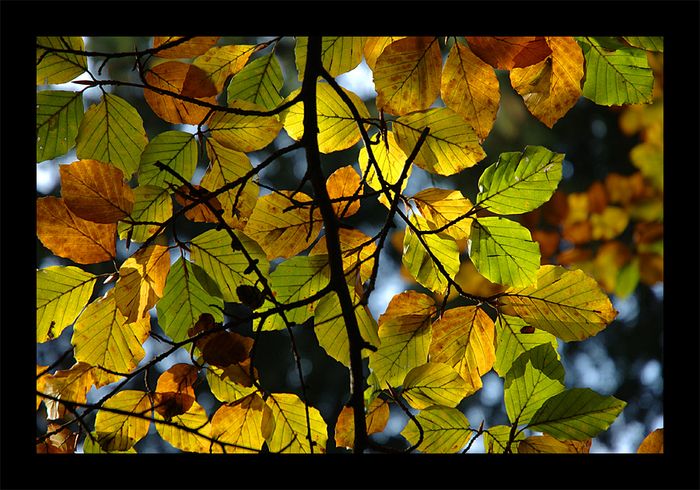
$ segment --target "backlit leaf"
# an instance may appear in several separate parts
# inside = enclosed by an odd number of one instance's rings
[[[223,313],[213,306],[223,307],[223,300],[210,294],[203,286],[198,276],[205,273],[200,269],[199,274],[196,265],[181,257],[170,267],[162,299],[157,303],[158,323],[165,333],[174,341],[178,342],[188,338],[187,330],[197,322],[202,313],[211,313],[217,322],[223,321]]]
[[[166,419],[170,419],[174,416],[182,414],[188,411],[195,401],[195,394],[193,386],[197,380],[198,374],[198,370],[194,365],[183,363],[177,363],[170,367],[159,376],[157,383],[155,396],[153,398],[155,411]]]
[[[653,431],[646,436],[641,443],[636,453],[651,453],[664,454],[664,429],[660,428]]]
[[[318,83],[316,87],[317,91],[317,98],[318,144],[320,153],[329,153],[350,148],[360,140],[361,134],[352,113],[346,104],[328,83]],[[304,115],[303,103],[299,102],[282,113],[282,120],[285,130],[292,139],[300,141],[304,133],[303,119]],[[343,91],[350,99],[362,118],[370,118],[369,113],[363,101],[356,94],[343,88]],[[288,95],[287,101],[298,95],[300,88]]]
[[[104,402],[103,409],[98,411],[95,420],[95,435],[100,448],[106,451],[125,451],[131,448],[148,433],[150,423],[151,401],[147,392],[134,390],[122,390]],[[112,409],[132,413],[133,416],[113,412],[107,409]]]
[[[431,37],[408,37],[394,42],[386,47],[376,61],[373,72],[375,88],[378,94],[376,102],[377,108],[391,114],[402,115],[415,111],[426,109],[433,103],[440,93],[440,83],[442,60],[439,44],[437,38]]]
[[[342,257],[343,267],[348,282],[354,284],[358,272],[360,282],[363,283],[370,278],[375,259],[371,258],[376,250],[376,246],[373,240],[358,229],[340,228],[338,232]],[[309,255],[327,254],[326,237],[324,234],[309,252]]]
[[[550,344],[546,343],[529,350],[519,356],[512,364],[511,368],[506,375],[504,385],[504,400],[507,414],[512,423],[526,424],[547,399],[564,390],[564,369],[557,357],[557,353]]]
[[[76,450],[79,434],[57,423],[47,423],[46,434],[49,436],[45,439],[37,442],[36,449],[37,454],[73,454]]]
[[[36,152],[37,162],[48,160],[64,154],[74,146],[79,126],[84,114],[82,92],[62,91],[45,90],[36,93],[36,127],[37,135]]]
[[[344,447],[352,449],[354,446],[354,412],[353,408],[349,406],[344,406],[338,417],[335,428],[335,441],[336,447]],[[367,433],[369,435],[383,431],[389,419],[390,414],[389,403],[381,398],[375,398],[369,405],[365,416]]]
[[[274,422],[274,430],[266,439],[271,453],[322,453],[326,452],[327,434],[327,426],[320,413],[316,408],[309,406],[308,411],[310,425],[307,426],[305,403],[296,394],[281,393],[270,394],[266,402],[271,409],[271,417]],[[309,430],[311,434],[311,441],[307,438]]]
[[[531,436],[519,442],[518,447],[518,453],[527,454],[575,453],[579,453],[586,454],[590,452],[590,447],[592,442],[590,439],[583,441],[573,441],[567,440],[561,441],[545,434],[540,436]]]
[[[642,37],[624,36],[624,40],[633,46],[647,50],[647,51],[662,52],[664,51],[664,44],[663,37],[650,36],[648,37]]]
[[[199,265],[218,285],[225,302],[241,302],[236,289],[241,285],[250,285],[255,287],[259,279],[255,271],[250,268],[250,264],[242,251],[234,249],[229,234],[225,231],[208,230],[194,238],[191,243],[191,260]],[[266,278],[269,270],[269,263],[263,251],[258,244],[239,231],[233,231],[252,260],[257,261],[257,266]]]
[[[626,405],[627,403],[612,396],[602,396],[587,388],[572,388],[562,392],[548,399],[533,416],[527,427],[532,430],[544,432],[560,440],[570,440],[583,441],[596,436],[601,432],[608,429]]]
[[[234,446],[224,446],[221,451],[227,453],[254,453],[261,449],[265,440],[262,428],[263,414],[271,410],[258,395],[252,394],[234,405],[222,405],[214,414],[211,421],[211,436],[220,441]],[[219,452],[220,446],[216,445],[213,452]]]
[[[500,97],[499,83],[493,68],[474,55],[468,47],[462,44],[455,43],[446,60],[441,79],[441,96],[446,105],[459,114],[472,126],[480,140],[484,140],[491,131],[499,107]]]
[[[466,37],[472,51],[485,62],[498,69],[509,70],[516,68],[522,68],[540,62],[550,55],[552,50],[541,36],[479,37],[471,37]]]
[[[248,365],[243,364],[233,365],[224,368],[209,365],[207,368],[206,378],[212,393],[218,400],[227,403],[231,403],[241,399],[257,390],[250,380]]]
[[[438,405],[446,407],[455,407],[469,394],[473,391],[471,385],[464,380],[456,371],[446,364],[432,361],[417,367],[408,372],[403,382],[402,395],[414,409],[424,409],[432,405]]]
[[[222,145],[232,150],[244,152],[249,152],[262,149],[274,140],[283,126],[276,116],[242,115],[218,111],[214,113],[208,123],[209,131],[214,139]],[[234,100],[229,103],[230,107],[247,111],[263,111],[263,108],[251,102],[242,100]]]
[[[81,362],[77,362],[66,370],[58,370],[52,375],[46,377],[44,384],[43,393],[66,402],[81,403],[86,403],[86,395],[95,382],[94,374],[95,370],[91,365]],[[65,405],[59,401],[46,398],[44,401],[46,408],[48,420],[55,420],[63,418],[66,411]]]
[[[211,47],[216,44],[219,39],[219,36],[199,36],[191,38],[172,47],[162,49],[157,52],[157,56],[163,58],[190,58],[205,53]],[[154,36],[153,41],[153,48],[159,48],[165,44],[180,40],[183,36]]]
[[[71,212],[83,219],[98,223],[114,223],[130,214],[134,205],[134,198],[133,191],[124,180],[124,175],[122,171],[111,165],[93,160],[80,160],[67,165],[63,165],[59,167],[61,178],[61,192],[65,203]]]
[[[497,216],[475,219],[472,224],[472,231],[469,241],[469,255],[478,272],[494,283],[516,286],[526,286],[535,282],[540,263],[540,251],[538,243],[534,242],[528,229],[516,222]]]
[[[154,422],[159,435],[167,442],[176,448],[186,452],[208,453],[218,445],[211,440],[211,424],[203,407],[195,401],[192,406],[186,413],[176,416],[171,419],[171,424],[160,423],[157,421],[165,419],[157,412],[154,413],[155,418]]]
[[[474,306],[466,306],[447,309],[440,318],[433,323],[433,336],[429,351],[431,362],[444,363],[454,369],[470,386],[469,394],[479,390],[482,386],[481,377],[491,370],[495,360],[494,343],[494,325],[492,320],[481,308]]]
[[[67,258],[77,263],[84,264],[92,264],[107,261],[116,257],[116,224],[100,224],[82,219],[71,212],[63,199],[52,196],[37,199],[37,235],[43,245],[56,255]]]
[[[521,95],[529,112],[540,121],[550,128],[574,106],[582,94],[581,87],[581,81],[583,77],[583,55],[579,46],[572,37],[546,37],[546,41],[552,52],[547,58],[533,65],[522,68],[515,68],[511,70],[510,75],[511,84],[517,93]]]
[[[426,363],[431,339],[431,318],[435,311],[434,301],[427,295],[413,291],[407,291],[394,296],[390,302],[385,312],[380,317],[378,322],[379,326],[378,334],[381,344],[376,352],[370,354],[369,363],[370,369],[376,374],[378,385],[385,390],[388,382],[392,387],[398,386],[402,383],[407,373],[413,368]]]
[[[331,203],[335,213],[339,218],[347,217],[353,215],[359,211],[360,205],[359,199],[362,195],[361,179],[358,173],[350,164],[339,168],[329,176],[326,183],[328,194],[330,199],[340,199],[344,198],[350,200]]]
[[[415,416],[420,424],[423,431],[423,440],[417,449],[424,453],[456,453],[466,445],[472,432],[469,426],[469,421],[463,413],[455,408],[434,406],[424,409]],[[419,441],[420,433],[415,423],[410,419],[401,434],[413,445]]]
[[[203,54],[193,60],[193,65],[198,67],[203,70],[216,88],[216,92],[222,92],[228,77],[237,74],[244,66],[257,47],[253,45],[226,45],[212,47]]]
[[[36,55],[37,64],[36,79],[37,85],[60,84],[68,82],[74,79],[87,70],[87,56],[64,52],[47,52],[47,50],[42,48],[37,48]],[[67,49],[81,51],[85,49],[84,43],[82,37],[74,36],[61,36],[59,37],[37,37],[35,42],[39,45],[54,49]]]
[[[134,197],[134,207],[129,217],[118,223],[117,229],[120,239],[124,239],[130,236],[131,240],[135,242],[144,242],[160,229],[160,224],[169,219],[172,215],[172,201],[168,189],[148,185],[144,186],[139,186],[133,189]],[[147,222],[147,224],[129,224],[132,222]]]
[[[387,46],[394,42],[404,38],[406,36],[384,36],[382,37],[366,37],[366,41],[363,50],[364,56],[367,64],[373,71],[375,68],[376,60]]]
[[[254,60],[247,64],[231,81],[227,90],[227,100],[244,100],[252,102],[266,109],[271,110],[278,106],[282,100],[280,93],[284,83],[282,71],[278,60],[273,52]]]
[[[560,153],[554,153],[541,146],[527,146],[523,152],[508,152],[500,154],[498,161],[485,169],[479,180],[479,193],[476,200],[478,206],[499,214],[519,214],[534,210],[546,202],[551,198],[561,179],[564,155]]]
[[[92,432],[84,439],[82,449],[84,454],[108,454],[133,453],[137,453],[136,449],[133,447],[125,451],[106,451],[100,447],[96,433]]]
[[[464,216],[472,209],[472,204],[460,191],[435,188],[427,188],[414,195],[411,199],[416,205],[421,214],[431,226],[436,229],[444,226],[448,223]],[[457,240],[466,239],[470,236],[472,218],[465,218],[451,225],[444,230],[444,233],[452,237]]]
[[[506,452],[506,449],[510,449],[510,453],[518,453],[518,441],[525,440],[525,435],[521,431],[516,435],[511,444],[509,444],[511,428],[510,426],[498,425],[489,428],[488,430],[484,432],[483,441],[485,452],[491,454],[502,454]]]
[[[536,284],[520,288],[509,288],[500,299],[503,304],[511,306],[517,316],[521,317],[529,325],[546,331],[565,341],[581,340],[595,335],[611,323],[617,314],[607,296],[602,291],[595,280],[580,270],[567,270],[561,266],[545,265],[538,270]]]
[[[188,336],[192,337],[199,336],[193,343],[201,353],[201,358],[206,364],[220,368],[225,368],[243,363],[249,360],[250,352],[254,342],[251,338],[219,328],[211,314],[205,313],[200,315],[199,319],[192,328],[188,329]],[[206,335],[198,336],[205,332]]]
[[[127,179],[138,169],[140,156],[148,141],[141,116],[136,109],[125,100],[115,95],[107,93],[103,95],[100,103],[89,106],[80,124],[76,141],[76,154],[79,159],[87,159],[110,163],[122,171]]]
[[[125,375],[131,372],[143,358],[145,354],[142,346],[150,332],[150,317],[144,317],[130,324],[117,307],[114,298],[114,294],[109,293],[104,297],[93,301],[85,310],[75,324],[71,341],[74,348],[74,356],[78,361],[105,368],[111,371]],[[97,387],[102,386],[115,380],[115,375],[101,370],[96,370],[94,374]]]
[[[181,184],[181,180],[164,170],[160,169],[154,165],[158,162],[170,168],[189,181],[192,177],[197,164],[198,155],[197,142],[194,135],[186,132],[178,131],[166,131],[159,134],[150,141],[142,153],[138,173],[139,185],[152,185],[166,188],[168,183]]]
[[[328,71],[331,76],[336,77],[357,67],[360,63],[363,57],[364,37],[332,36],[324,36],[322,39],[321,54],[321,60],[324,68]],[[297,37],[295,48],[295,59],[300,82],[302,82],[306,64],[306,57],[308,41],[308,37]]]
[[[192,185],[192,187],[183,184],[174,194],[176,202],[182,206],[188,206],[195,202],[194,207],[187,209],[184,214],[187,219],[194,222],[214,223],[219,224],[219,213],[223,213],[223,209],[217,197],[210,197],[204,200],[203,197],[209,193],[209,190],[199,185]]]
[[[523,319],[503,314],[499,314],[495,325],[496,331],[496,359],[493,367],[500,377],[504,378],[515,360],[523,353],[543,344],[551,344],[555,351],[558,347],[558,342],[555,336],[547,332],[537,329],[531,333],[525,333],[522,329],[528,326]]]
[[[45,342],[59,337],[64,329],[73,323],[79,314],[87,304],[92,294],[96,278],[93,274],[73,266],[51,266],[46,268],[37,270],[36,281],[37,321],[37,342]]]
[[[176,61],[168,61],[152,67],[146,74],[145,79],[146,83],[158,91],[144,88],[144,99],[156,115],[165,121],[175,124],[188,124],[197,125],[203,122],[210,112],[207,107],[160,92],[165,91],[175,94],[197,99],[212,104],[216,103],[216,88],[202,69],[193,65]]]
[[[431,173],[449,176],[473,166],[484,158],[486,154],[480,146],[477,135],[467,121],[449,108],[443,107],[411,113],[394,121],[393,128],[397,142],[406,155],[411,154],[423,130],[429,126],[430,131],[414,162],[418,166]]]
[[[386,141],[372,147],[372,152],[380,171],[382,179],[389,185],[396,184],[399,179],[406,164],[407,156],[397,143],[393,132],[389,131],[386,134]],[[369,154],[366,147],[360,149],[358,160],[366,183],[373,189],[378,191],[382,191],[382,181],[373,164],[370,164]],[[412,165],[407,170],[406,177],[402,184],[401,191],[405,188],[412,171]],[[385,195],[381,194],[378,201],[389,208],[389,203]],[[394,195],[392,191],[389,191],[390,197]]]
[[[585,57],[586,65],[586,76],[583,88],[583,96],[601,105],[614,105],[648,103],[652,101],[652,96],[654,77],[653,72],[648,63],[646,50],[625,46],[614,38],[602,37],[579,37],[578,41]]]
[[[244,229],[245,234],[257,242],[266,253],[268,259],[272,260],[277,257],[289,258],[298,254],[310,246],[317,237],[322,225],[319,209],[309,212],[309,207],[296,207],[289,209],[292,205],[291,199],[301,203],[308,203],[313,199],[301,192],[279,191],[260,198]]]

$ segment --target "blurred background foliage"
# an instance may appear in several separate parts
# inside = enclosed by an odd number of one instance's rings
[[[590,452],[635,452],[645,435],[663,424],[663,54],[649,53],[649,61],[655,72],[654,100],[652,104],[607,108],[582,98],[551,130],[529,114],[520,96],[511,87],[507,71],[497,71],[501,92],[500,109],[493,129],[482,145],[488,157],[476,166],[451,177],[435,176],[415,167],[405,192],[409,196],[429,186],[457,189],[474,202],[479,174],[505,151],[522,151],[526,145],[541,145],[565,155],[563,178],[551,202],[520,218],[541,246],[542,262],[580,268],[595,277],[603,289],[610,294],[619,315],[603,332],[581,343],[559,343],[568,387],[589,387],[604,395],[612,395],[629,403],[617,421],[594,441]],[[293,327],[302,362],[309,403],[320,410],[330,428],[334,427],[338,413],[349,398],[349,371],[321,350],[308,324]],[[262,334],[256,357],[262,384],[272,391],[302,393],[287,331]],[[401,266],[402,228],[397,229],[382,253],[378,285],[369,306],[376,319],[382,313],[393,295],[406,289],[420,289]],[[459,405],[475,428],[483,419],[486,427],[508,423],[503,403],[503,381],[491,371],[484,378],[484,388]],[[306,168],[302,151],[287,154],[259,174],[261,182],[277,189],[295,189]],[[169,129],[188,130],[186,126],[173,127],[156,116],[144,100],[142,89],[116,86],[111,90],[129,101],[140,113],[149,138]],[[360,95],[372,115],[377,115],[371,73],[364,62],[352,72],[339,76],[338,83]],[[86,37],[86,50],[106,52],[127,51],[151,47],[152,38],[144,37]],[[37,165],[37,196],[59,195],[58,165],[76,160],[75,152]],[[132,58],[114,58],[98,72],[100,59],[89,59],[90,71],[100,79],[115,79],[140,83]],[[378,231],[387,211],[374,198],[363,200],[360,212],[346,221],[371,236]],[[284,38],[275,49],[285,77],[283,97],[300,86],[294,60],[294,37]],[[500,286],[492,284],[478,274],[465,255],[456,279],[464,289],[483,296],[495,293]],[[70,348],[71,327],[58,338],[38,346],[38,364],[49,365]],[[405,443],[399,434],[406,422],[406,415],[394,409],[385,432],[372,437],[378,442],[403,448]],[[359,144],[348,150],[323,155],[326,176],[342,165],[356,165]],[[151,425],[150,435],[136,445],[139,452],[177,451],[161,439]],[[196,398],[211,416],[219,404],[202,380]],[[39,268],[71,262],[54,256],[37,241],[37,263]],[[189,354],[183,350],[158,364],[158,370],[149,374],[151,384],[161,372],[177,362],[189,362]],[[223,37],[218,44],[254,44],[270,38]],[[192,237],[211,226],[183,221],[177,225]],[[167,347],[150,338],[146,343],[146,362]],[[96,274],[113,271],[111,264],[98,264],[84,268]],[[86,108],[99,100],[99,89],[85,91]],[[208,163],[201,155],[193,183],[202,177]],[[276,149],[292,141],[283,132],[272,144]],[[124,389],[145,389],[144,379],[133,380]],[[37,435],[46,431],[44,416],[37,415]],[[118,244],[119,262],[134,252]],[[263,151],[249,154],[253,166],[268,153]],[[88,401],[96,400],[109,386],[88,393]],[[66,370],[75,361],[68,355],[57,368]],[[103,294],[112,284],[95,289],[95,296]],[[153,317],[152,330],[162,335]],[[481,443],[474,444],[472,452],[483,450]],[[450,298],[449,306],[460,304],[458,299]]]

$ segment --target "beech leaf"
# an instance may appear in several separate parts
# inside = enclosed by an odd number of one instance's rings
[[[456,453],[466,445],[472,433],[467,417],[459,409],[439,406],[430,406],[419,413],[415,416],[423,431],[423,440],[417,449],[424,453]],[[415,423],[410,419],[401,434],[413,445],[419,441],[420,433]]]
[[[73,266],[50,266],[46,268],[37,270],[36,278],[37,314],[37,342],[45,342],[59,337],[64,329],[73,323],[88,302],[92,294],[96,278],[93,274]]]
[[[37,163],[62,155],[75,146],[79,126],[84,114],[82,92],[62,91],[45,90],[36,93],[36,128],[37,136],[36,151]]]
[[[308,406],[309,425],[307,425],[306,405],[297,395],[286,393],[276,393],[270,395],[266,402],[271,411],[270,417],[274,424],[274,429],[266,439],[271,453],[322,453],[326,452],[327,432],[327,426],[319,411],[315,407]],[[306,437],[310,431],[311,441]]]

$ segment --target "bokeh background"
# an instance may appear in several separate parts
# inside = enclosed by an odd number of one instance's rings
[[[601,107],[583,98],[551,130],[531,116],[510,85],[507,72],[498,71],[502,99],[494,128],[483,144],[487,159],[454,177],[433,176],[415,167],[404,194],[411,195],[429,186],[457,189],[473,201],[478,191],[477,181],[485,167],[495,162],[502,151],[522,151],[526,145],[541,145],[565,155],[564,174],[555,199],[541,210],[521,218],[541,243],[543,261],[579,267],[596,276],[609,293],[619,315],[613,323],[596,336],[579,343],[560,343],[559,351],[566,371],[566,387],[585,387],[627,401],[627,406],[609,430],[594,440],[590,452],[634,453],[645,435],[663,425],[663,224],[663,150],[663,55],[649,55],[656,76],[654,104],[621,108]],[[319,409],[330,427],[334,426],[338,412],[348,399],[348,370],[324,354],[308,325],[292,327],[302,360],[309,404]],[[287,331],[264,333],[257,352],[261,382],[273,391],[302,393]],[[377,319],[393,296],[407,289],[421,289],[402,269],[400,251],[402,226],[381,254],[378,286],[370,302],[370,310]],[[486,427],[507,423],[503,399],[503,382],[493,371],[483,378],[484,388],[458,405],[475,428],[484,419]],[[295,189],[306,167],[300,151],[283,157],[260,173],[260,181],[280,189]],[[193,132],[195,127],[168,124],[156,117],[143,99],[142,90],[124,87],[106,89],[126,98],[140,112],[149,138],[170,128]],[[75,151],[37,165],[36,180],[37,197],[60,194],[59,165],[76,161]],[[339,83],[363,98],[371,114],[376,115],[372,74],[364,61],[356,69],[337,78]],[[151,37],[85,37],[86,50],[113,52],[151,47]],[[294,37],[282,39],[276,50],[285,78],[283,96],[300,86],[294,62]],[[371,236],[380,228],[386,209],[369,198],[349,223]],[[101,59],[89,59],[89,68],[97,78],[139,81],[129,58],[111,60],[96,76]],[[58,339],[37,345],[37,364],[49,365],[70,347],[71,328],[67,328]],[[408,419],[398,408],[393,412],[385,431],[372,437],[375,441],[401,448],[406,446],[400,434]],[[356,165],[357,147],[323,156],[326,175],[342,165]],[[152,423],[149,435],[135,446],[139,452],[171,452],[178,451],[159,437]],[[154,385],[158,374],[177,362],[189,362],[189,354],[183,350],[160,362],[150,374],[150,386]],[[37,267],[71,263],[54,256],[37,241]],[[219,403],[202,383],[197,394],[199,403],[212,415]],[[148,338],[144,363],[168,347]],[[219,43],[254,44],[271,38],[225,37]],[[100,99],[98,88],[84,92],[86,108]],[[96,274],[111,271],[111,265],[98,264],[85,268]],[[272,145],[273,149],[292,142],[283,131]],[[43,405],[37,416],[37,434],[45,432]],[[201,233],[208,225],[188,224],[190,237]],[[110,386],[88,393],[88,402],[96,401]],[[625,210],[626,218],[604,213],[609,206]],[[249,155],[254,166],[268,154],[263,150]],[[206,170],[206,162],[200,162],[193,180],[196,184]],[[118,242],[119,261],[134,252]],[[143,379],[134,380],[126,389],[144,389]],[[74,361],[69,355],[57,368],[66,370]],[[482,443],[476,442],[470,452],[483,452]],[[98,296],[114,285],[107,285],[93,293]],[[152,329],[162,335],[153,316]]]

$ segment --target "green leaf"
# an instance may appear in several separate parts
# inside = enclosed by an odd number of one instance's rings
[[[282,100],[280,93],[284,83],[284,79],[279,62],[273,52],[251,62],[242,69],[231,81],[227,90],[227,100],[231,101],[236,99],[249,101],[270,110],[278,106]]]
[[[469,255],[478,272],[492,282],[512,286],[526,286],[535,282],[537,271],[540,265],[540,253],[539,244],[533,241],[529,230],[518,223],[498,216],[473,219],[472,230],[469,242]]]
[[[512,423],[521,424],[526,424],[545,401],[549,398],[565,389],[564,382],[565,371],[562,365],[559,361],[557,353],[550,344],[546,343],[525,352],[514,361],[511,368],[506,375],[504,385],[504,400],[507,414]]]
[[[623,39],[633,46],[649,51],[660,52],[664,52],[664,38],[651,36],[652,37],[642,37],[624,36]]]
[[[144,242],[154,234],[159,228],[158,223],[162,223],[171,217],[173,212],[172,205],[172,200],[167,189],[159,187],[146,185],[133,188],[134,204],[129,220],[136,222],[150,222],[147,224],[130,224],[126,221],[119,221],[117,228],[120,239],[126,239],[131,232],[131,240],[135,242]]]
[[[193,327],[202,313],[211,313],[217,323],[223,321],[223,313],[216,306],[223,309],[223,303],[222,299],[212,296],[198,278],[196,272],[198,266],[181,257],[172,265],[168,274],[162,299],[156,304],[159,324],[163,330],[173,341],[178,342],[188,338],[188,329]]]
[[[37,64],[36,85],[47,84],[59,84],[69,82],[77,77],[87,70],[87,60],[86,56],[63,52],[48,52],[42,48],[38,48],[36,54]],[[82,37],[62,37],[37,37],[37,44],[49,48],[58,49],[85,50],[84,43]]]
[[[317,83],[317,116],[319,132],[318,137],[319,152],[327,153],[348,149],[357,143],[361,138],[361,133],[350,109],[330,85],[326,83]],[[299,102],[282,113],[282,119],[285,129],[290,137],[296,141],[300,141],[304,133],[303,117],[304,113],[303,103]],[[346,89],[341,89],[350,99],[362,118],[370,118],[369,113],[364,103],[357,95]],[[297,89],[288,96],[286,100],[292,100],[302,89]]]
[[[602,396],[587,388],[573,388],[562,392],[548,399],[533,416],[527,428],[536,431],[544,432],[560,440],[571,440],[582,441],[596,436],[601,432],[607,430],[624,408],[627,403],[612,396]]]
[[[138,172],[139,185],[152,185],[166,188],[168,183],[175,183],[178,187],[183,184],[179,179],[167,172],[156,167],[154,163],[159,162],[167,166],[189,181],[193,175],[197,164],[198,156],[197,144],[194,134],[179,131],[166,131],[159,134],[149,142],[141,156]]]
[[[607,106],[629,104],[648,103],[652,101],[652,96],[654,77],[653,72],[648,63],[646,50],[625,46],[614,38],[598,37],[578,37],[577,39],[585,56],[586,70],[585,80],[583,88],[583,96],[598,104]]]
[[[64,154],[74,146],[79,126],[84,114],[82,92],[62,91],[42,91],[37,93],[36,127],[37,135],[37,162],[48,160]]]
[[[107,93],[103,95],[101,102],[90,107],[85,114],[80,124],[76,141],[77,145],[77,156],[81,159],[92,159],[111,164],[120,169],[128,180],[138,168],[141,154],[146,146],[148,141],[142,119],[137,110],[125,100],[115,95]]]
[[[526,333],[522,328],[529,327],[525,321],[521,318],[503,314],[499,314],[495,325],[496,331],[496,360],[493,367],[500,377],[504,378],[510,369],[513,362],[523,353],[543,344],[551,344],[555,351],[558,347],[558,342],[555,336],[547,332],[540,330],[535,330],[531,333]]]
[[[274,423],[274,430],[266,439],[271,453],[324,453],[326,449],[327,435],[327,426],[320,413],[316,408],[308,406],[309,426],[307,423],[305,403],[295,394],[277,393],[270,395],[266,402],[272,411],[272,419]],[[307,437],[309,430],[311,434],[311,442]]]
[[[217,93],[222,91],[228,77],[237,73],[244,67],[251,55],[255,52],[256,46],[252,45],[226,45],[222,46],[214,46],[210,48],[204,53],[193,60],[193,65],[198,67],[203,70],[216,88]]]
[[[505,453],[507,448],[510,437],[511,427],[503,425],[498,425],[489,428],[488,430],[484,432],[483,439],[484,449],[486,453],[493,454],[501,454]],[[512,444],[510,446],[511,453],[518,453],[518,441],[525,439],[525,435],[521,432],[516,435]]]
[[[96,433],[92,431],[91,435],[86,437],[83,443],[83,454],[106,454],[113,453],[111,454],[128,453],[137,453],[136,449],[132,447],[125,451],[107,451],[101,448],[97,439],[98,437]]]
[[[336,77],[357,67],[362,60],[364,44],[366,38],[362,37],[332,36],[326,36],[322,37],[321,58],[323,66],[331,76]],[[305,71],[308,37],[296,37],[295,56],[296,65],[299,76],[299,81],[303,81],[303,76]]]
[[[36,279],[37,283],[36,295],[37,305],[37,342],[45,342],[59,336],[66,327],[73,323],[90,299],[96,279],[95,275],[73,266],[51,266],[37,271]]]
[[[523,152],[507,152],[500,155],[497,162],[486,168],[479,180],[479,192],[476,203],[483,208],[498,214],[519,214],[534,210],[546,202],[551,198],[561,179],[564,154],[552,152],[542,146],[527,146]]]
[[[454,239],[445,234],[439,233],[432,233],[422,234],[423,240],[437,261],[432,258],[412,228],[407,227],[404,236],[402,262],[414,279],[420,284],[434,292],[442,293],[447,289],[448,280],[440,269],[443,269],[452,280],[458,272],[460,264],[458,247]],[[430,231],[431,227],[425,219],[415,214],[409,218],[419,231]]]
[[[396,119],[392,126],[398,144],[407,156],[411,154],[424,128],[430,128],[430,132],[415,159],[414,163],[430,173],[448,176],[456,174],[465,169],[473,166],[487,156],[480,145],[476,134],[470,125],[464,118],[447,107],[414,112]]]
[[[226,231],[211,229],[191,240],[191,260],[199,265],[217,284],[225,302],[241,302],[236,291],[240,285],[249,285],[255,287],[258,282],[259,278],[242,251],[233,249],[232,240]],[[257,262],[257,266],[266,278],[269,270],[269,264],[264,252],[257,243],[239,231],[235,230],[233,232],[240,241],[250,257]]]
[[[516,315],[521,317],[529,325],[546,331],[565,341],[583,340],[596,334],[605,328],[617,315],[608,297],[600,288],[597,281],[580,270],[568,270],[560,266],[546,265],[541,267],[537,273],[537,283],[521,288],[508,288],[500,299],[503,304],[512,307]]]
[[[222,145],[230,149],[243,152],[249,152],[263,149],[276,138],[282,126],[276,116],[242,115],[224,112],[215,112],[208,123],[209,130],[213,138]],[[234,100],[229,103],[229,107],[250,111],[265,111],[263,107],[245,100]]]
[[[470,386],[453,368],[446,364],[434,362],[428,362],[409,371],[404,380],[402,395],[414,409],[424,409],[432,405],[438,405],[448,407],[455,407],[472,391]]]
[[[98,410],[95,420],[95,433],[101,450],[112,452],[117,451],[127,451],[147,435],[150,424],[150,413],[152,409],[150,398],[148,392],[133,390],[122,390],[103,403],[104,410]],[[113,409],[133,413],[134,416],[113,412],[106,409]]]
[[[423,431],[423,440],[417,449],[424,453],[456,453],[466,445],[472,432],[469,426],[469,422],[465,415],[458,409],[438,406],[432,406],[421,411],[416,417]],[[419,429],[411,419],[401,433],[413,446],[418,442],[420,435]]]

